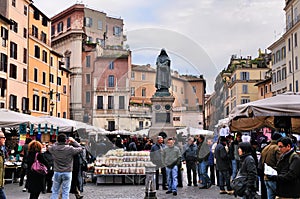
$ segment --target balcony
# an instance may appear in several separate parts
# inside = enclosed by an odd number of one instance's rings
[[[39,41],[40,41],[45,44],[49,46],[50,46],[51,43],[49,39],[47,39],[46,35],[41,34],[40,35],[38,31],[33,31],[33,30],[31,27],[29,30],[29,35],[38,40]]]

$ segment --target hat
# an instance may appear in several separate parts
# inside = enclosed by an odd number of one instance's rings
[[[274,133],[271,137],[271,139],[276,141],[282,137],[282,135],[281,134],[276,132],[277,133]]]

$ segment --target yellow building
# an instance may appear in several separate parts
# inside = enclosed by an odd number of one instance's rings
[[[28,88],[29,108],[32,115],[36,116],[47,115],[51,115],[59,117],[69,118],[68,110],[69,106],[69,71],[64,68],[64,64],[62,61],[63,56],[50,48],[50,37],[51,23],[50,19],[31,3],[29,10],[29,44],[28,81]]]
[[[0,13],[0,20],[1,36],[0,55],[0,108],[6,108],[6,104],[7,96],[6,98],[7,90],[7,77],[8,61],[9,47],[8,49],[9,37],[9,27],[11,23],[11,21],[2,15]]]

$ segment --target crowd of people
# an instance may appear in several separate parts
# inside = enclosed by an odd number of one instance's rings
[[[260,189],[262,199],[289,198],[300,198],[300,156],[296,153],[297,143],[294,138],[278,133],[272,133],[271,140],[259,132],[249,140],[243,140],[243,135],[239,132],[232,134],[224,126],[220,131],[217,142],[211,137],[201,135],[191,136],[186,139],[170,138],[158,136],[155,141],[146,136],[142,137],[132,136],[125,138],[119,136],[113,137],[111,141],[103,139],[91,146],[91,150],[96,156],[105,154],[109,149],[120,148],[129,151],[135,151],[150,150],[150,160],[156,165],[156,191],[160,186],[169,194],[177,195],[178,187],[183,187],[182,170],[182,164],[186,165],[187,179],[187,186],[195,186],[201,189],[208,189],[213,185],[219,186],[220,194],[238,195],[232,182],[240,176],[246,177],[245,185],[241,196],[246,199],[258,198],[257,193]],[[51,199],[61,198],[65,199],[69,198],[69,193],[73,193],[77,199],[82,198],[84,169],[82,165],[94,156],[80,143],[80,139],[69,137],[62,133],[57,136],[56,142],[44,144],[38,141],[27,138],[21,152],[22,161],[19,185],[24,187],[23,192],[28,190],[31,199],[37,199],[41,193],[51,193]],[[4,152],[0,149],[0,194],[0,198],[5,199],[3,173],[5,156]],[[36,159],[47,167],[47,174],[42,174],[31,169]],[[5,134],[0,131],[0,147],[5,146]],[[272,168],[274,173],[265,172],[266,168]],[[24,179],[25,174],[27,178],[24,186]],[[160,183],[160,174],[162,178]]]
[[[244,141],[242,139],[242,133],[238,132],[234,134],[224,132],[219,138],[217,142],[213,143],[213,139],[202,135],[187,138],[187,142],[182,146],[173,138],[165,138],[158,136],[156,142],[152,145],[150,156],[151,160],[156,166],[156,188],[158,191],[161,184],[163,190],[166,190],[166,194],[170,194],[177,195],[178,187],[182,187],[181,164],[186,164],[187,180],[187,186],[196,186],[200,189],[208,189],[213,185],[219,186],[220,194],[237,195],[237,194],[232,186],[233,180],[241,176],[246,178],[243,191],[238,195],[246,199],[258,198],[258,191],[261,190],[261,199],[290,198],[300,198],[300,156],[295,152],[297,149],[297,141],[291,136],[283,136],[279,133],[273,133],[270,141],[258,131],[257,137]],[[266,165],[278,173],[273,174],[266,173],[264,168]],[[162,182],[159,182],[159,175],[162,175]]]

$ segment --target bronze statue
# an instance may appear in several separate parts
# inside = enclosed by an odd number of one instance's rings
[[[169,90],[169,89],[171,86],[171,71],[170,67],[171,61],[168,56],[165,50],[166,49],[162,49],[159,56],[158,57],[156,63],[157,67],[156,74],[156,78],[155,87],[157,88],[155,96],[156,95],[161,95],[165,96],[166,95],[170,95]]]

